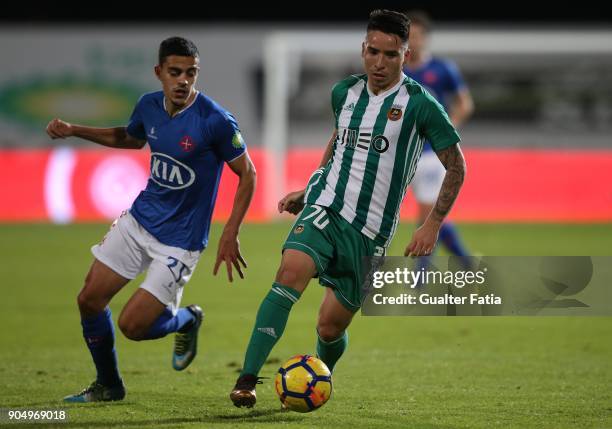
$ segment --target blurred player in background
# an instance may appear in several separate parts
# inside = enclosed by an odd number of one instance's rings
[[[474,107],[471,95],[456,65],[452,61],[432,56],[429,47],[431,28],[431,21],[427,14],[421,11],[412,11],[407,13],[411,23],[409,42],[410,55],[404,69],[404,73],[426,88],[443,106],[455,128],[459,128],[473,113]],[[444,179],[445,169],[432,149],[430,143],[426,140],[412,184],[412,189],[418,205],[417,224],[421,226],[434,206]],[[469,255],[460,238],[457,228],[450,221],[445,221],[440,229],[439,241],[446,247],[451,254],[459,256],[466,267],[470,265]],[[422,257],[418,263],[423,267],[428,265],[427,257]]]
[[[317,277],[325,290],[317,324],[317,354],[332,371],[348,345],[347,328],[363,302],[362,267],[364,257],[383,256],[398,226],[400,206],[408,186],[414,175],[425,138],[429,141],[446,170],[440,195],[428,216],[415,232],[405,251],[405,255],[418,256],[430,254],[437,240],[440,227],[458,194],[465,176],[465,162],[458,143],[460,139],[442,106],[417,83],[401,72],[408,55],[409,22],[405,14],[384,10],[377,10],[371,13],[362,47],[362,57],[365,73],[351,76],[336,84],[332,91],[332,108],[335,118],[335,128],[318,170],[313,173],[306,188],[289,194],[279,202],[279,212],[287,211],[299,215],[283,246],[282,258],[274,283],[259,308],[245,356],[244,366],[230,397],[236,407],[252,407],[256,402],[256,386],[260,381],[258,375],[269,353],[283,334],[291,308],[298,300],[312,278]]]
[[[160,43],[158,62],[154,71],[164,90],[143,95],[137,103],[127,127],[95,128],[71,124],[56,118],[47,125],[47,132],[51,138],[79,137],[111,148],[140,149],[148,143],[151,149],[151,174],[145,190],[139,194],[129,211],[124,212],[113,224],[103,240],[92,248],[94,260],[78,298],[83,334],[97,370],[96,380],[81,392],[63,399],[68,402],[88,402],[122,400],[125,396],[125,388],[118,370],[113,323],[108,305],[113,296],[140,273],[147,271],[146,278],[122,310],[117,324],[127,338],[138,341],[160,338],[176,332],[172,363],[175,370],[183,370],[191,363],[197,352],[197,338],[203,315],[202,310],[196,305],[179,308],[184,285],[188,282],[207,243],[211,219],[223,166],[226,162],[239,179],[232,212],[220,238],[214,274],[222,263],[226,264],[228,276],[232,282],[232,265],[243,278],[241,265],[247,266],[239,250],[238,232],[253,195],[255,187],[255,169],[249,157],[236,121],[231,114],[195,88],[199,70],[199,54],[196,46],[187,39],[172,37]]]

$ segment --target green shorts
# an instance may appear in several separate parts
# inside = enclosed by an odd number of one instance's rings
[[[356,312],[362,305],[363,257],[383,256],[385,249],[360,232],[336,212],[325,207],[307,204],[293,226],[283,246],[283,250],[288,249],[293,249],[301,251],[309,255],[313,260],[318,271],[319,283],[323,286],[332,288],[337,299],[351,312]]]

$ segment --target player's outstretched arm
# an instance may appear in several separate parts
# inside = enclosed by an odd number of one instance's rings
[[[292,192],[288,194],[278,202],[278,209],[279,213],[283,213],[285,211],[295,215],[299,214],[302,210],[304,206],[305,189]],[[333,144],[336,138],[337,130],[334,131],[327,145],[320,163],[319,169],[325,167],[331,158],[333,153]]]
[[[233,281],[232,265],[236,268],[240,278],[244,278],[242,267],[246,268],[247,264],[240,252],[238,236],[240,227],[248,209],[254,193],[256,184],[256,170],[247,152],[242,156],[228,163],[231,169],[239,178],[239,182],[236,193],[231,214],[225,226],[221,237],[219,241],[217,257],[214,267],[213,274],[216,275],[221,264],[225,261],[229,282]]]
[[[437,152],[437,155],[446,170],[445,177],[435,205],[430,215],[436,221],[441,223],[448,214],[458,195],[465,178],[466,170],[466,163],[462,152],[458,143]]]
[[[146,143],[146,141],[136,139],[128,134],[125,127],[103,128],[98,128],[79,125],[69,123],[56,118],[49,122],[46,129],[47,134],[53,139],[72,137],[76,137],[91,141],[109,147],[131,149],[141,149]]]
[[[461,187],[464,181],[466,170],[465,160],[458,143],[437,152],[437,155],[446,169],[445,177],[436,202],[424,223],[415,232],[410,243],[407,247],[404,253],[405,256],[422,256],[431,254],[437,240],[440,227],[443,221],[448,214],[459,193]]]

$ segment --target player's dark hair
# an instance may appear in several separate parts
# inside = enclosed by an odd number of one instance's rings
[[[405,12],[409,19],[411,24],[415,24],[420,26],[424,29],[426,33],[430,32],[432,28],[432,22],[431,18],[425,11],[419,10],[413,10]]]
[[[408,41],[410,26],[410,22],[405,14],[399,12],[383,9],[378,9],[371,12],[369,18],[367,29],[367,31],[380,31],[384,33],[397,35],[404,44]]]
[[[181,37],[171,37],[162,41],[159,48],[159,58],[158,56],[159,65],[162,65],[166,58],[172,55],[194,57],[199,57],[199,53],[197,47],[192,41]]]

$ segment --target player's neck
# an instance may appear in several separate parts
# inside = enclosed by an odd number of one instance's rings
[[[192,89],[192,92],[186,101],[184,105],[180,106],[175,105],[168,97],[164,97],[164,106],[166,111],[170,117],[174,117],[192,103],[198,92]]]
[[[367,85],[369,90],[371,94],[377,96],[384,93],[389,90],[395,86],[403,79],[404,75],[403,73],[400,73],[397,78],[391,83],[385,87],[384,88],[380,88],[372,86],[371,82],[369,79]]]

